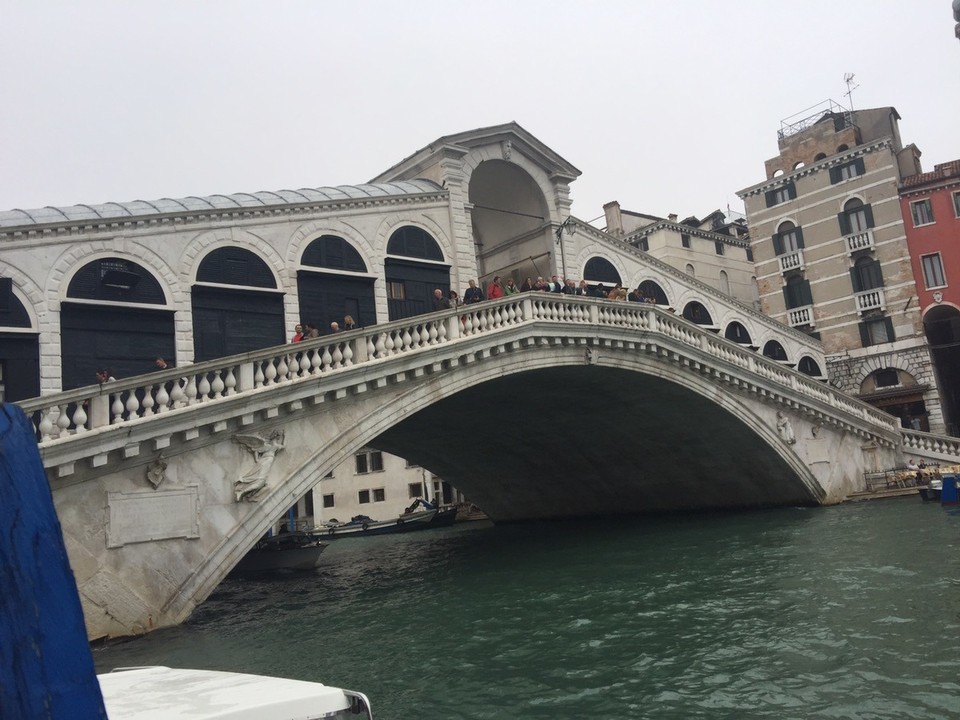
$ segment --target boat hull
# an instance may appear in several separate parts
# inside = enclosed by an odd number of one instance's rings
[[[349,537],[361,537],[405,533],[452,525],[456,518],[457,508],[452,508],[445,510],[432,510],[410,513],[388,521],[373,521],[353,523],[332,527],[320,532],[325,540],[331,540]]]
[[[248,575],[282,571],[304,571],[314,569],[319,563],[320,557],[327,546],[316,534],[302,533],[292,533],[263,539],[241,560],[230,574],[237,575]]]

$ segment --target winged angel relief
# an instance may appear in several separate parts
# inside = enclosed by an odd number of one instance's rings
[[[254,465],[243,474],[241,478],[234,483],[234,493],[236,502],[246,501],[255,502],[259,500],[260,493],[266,488],[268,475],[276,456],[284,447],[284,431],[276,431],[266,438],[259,435],[247,434],[237,434],[232,438],[251,452],[254,458]]]

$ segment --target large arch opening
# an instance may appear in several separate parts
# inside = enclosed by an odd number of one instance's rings
[[[277,288],[276,278],[265,261],[250,250],[238,247],[225,247],[214,250],[201,261],[197,274],[197,281],[191,291],[195,358],[198,362],[281,344],[285,341],[283,295]]]
[[[332,235],[324,235],[310,242],[303,254],[297,276],[299,305],[301,322],[313,324],[322,331],[335,321],[343,328],[345,316],[350,315],[359,328],[376,324],[376,311],[374,290],[375,278],[371,276],[359,252],[344,238]]]
[[[669,306],[670,304],[665,292],[659,284],[652,280],[645,280],[639,284],[639,289],[646,300],[654,302],[658,305]]]
[[[0,278],[0,402],[14,402],[38,396],[40,392],[39,371],[39,342],[38,333],[33,329],[29,314],[26,308],[13,291],[13,283],[11,278]]]
[[[62,387],[66,390],[96,383],[95,372],[100,368],[108,368],[115,377],[128,377],[155,371],[155,357],[173,358],[175,354],[174,311],[162,309],[168,303],[162,286],[149,270],[134,261],[117,257],[108,257],[89,262],[77,271],[69,282],[60,313],[61,335]]]
[[[930,431],[928,416],[923,396],[928,387],[919,383],[909,372],[891,367],[887,367],[873,371],[860,383],[859,394],[860,399],[898,418],[901,427],[917,430]]]
[[[439,288],[446,297],[450,287],[450,267],[444,261],[442,250],[434,238],[422,228],[407,225],[393,232],[388,242],[385,266],[388,312],[391,321],[423,314],[433,310],[433,290]]]
[[[563,271],[552,256],[554,245],[548,206],[540,187],[528,173],[517,165],[504,160],[487,160],[479,164],[471,174],[468,193],[472,206],[471,215],[473,236],[481,279],[490,279],[494,275],[511,276],[519,287],[524,277],[549,276]]]
[[[685,306],[682,312],[682,316],[686,319],[699,325],[709,326],[713,326],[713,320],[707,308],[701,303],[697,301],[690,301]]]
[[[782,362],[787,362],[788,358],[787,354],[781,343],[775,340],[769,340],[763,345],[762,354],[770,359]]]
[[[583,278],[593,290],[597,290],[602,285],[607,292],[614,287],[622,285],[621,277],[613,264],[604,258],[600,257],[592,257],[585,263],[583,274]]]
[[[932,353],[946,429],[949,435],[960,436],[960,312],[954,306],[940,305],[929,310],[923,317],[924,329]]]
[[[725,338],[742,345],[748,346],[752,345],[752,340],[748,331],[744,325],[737,321],[732,321],[727,326],[724,335]]]

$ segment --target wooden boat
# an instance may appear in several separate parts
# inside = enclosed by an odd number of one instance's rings
[[[232,571],[231,575],[249,575],[280,571],[300,571],[313,569],[317,566],[321,554],[327,547],[319,535],[303,532],[291,532],[263,538],[244,557]]]
[[[924,501],[933,501],[938,502],[941,500],[942,484],[942,480],[937,478],[931,478],[928,484],[918,486],[918,493]]]
[[[342,538],[404,533],[451,525],[456,521],[457,507],[438,509],[431,506],[429,509],[407,512],[393,519],[378,522],[364,515],[354,516],[350,522],[316,529],[326,541]]]

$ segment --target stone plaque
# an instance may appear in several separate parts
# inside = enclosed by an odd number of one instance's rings
[[[177,538],[199,538],[199,493],[197,485],[176,489],[142,492],[108,492],[108,501],[107,547],[120,547],[127,544]]]

